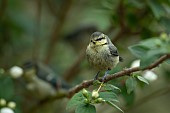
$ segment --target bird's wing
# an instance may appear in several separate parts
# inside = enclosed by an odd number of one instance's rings
[[[114,45],[111,44],[107,47],[109,47],[109,52],[110,50],[111,55],[115,56],[119,56],[117,49]]]
[[[109,48],[111,55],[115,56],[119,56],[119,57],[119,61],[122,62],[123,62],[123,58],[121,57],[119,55],[117,49],[114,45],[110,45]]]
[[[109,36],[106,36],[107,38],[109,50],[111,54],[111,55],[115,56],[119,56],[119,57],[119,61],[122,62],[123,60],[122,56],[121,58],[119,55],[117,48],[116,48],[108,37]]]

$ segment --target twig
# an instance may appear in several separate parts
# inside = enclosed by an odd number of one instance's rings
[[[112,42],[114,42],[118,40],[119,38],[123,38],[125,35],[127,37],[128,35],[132,36],[130,35],[137,35],[141,33],[141,30],[139,29],[136,31],[135,32],[131,30],[132,29],[128,27],[125,20],[126,11],[126,7],[125,7],[123,2],[125,1],[121,0],[120,1],[117,8],[117,13],[119,18],[119,22],[120,30],[119,31],[113,39],[112,37]],[[138,13],[140,12],[135,13],[138,14],[135,16],[138,16],[139,13],[141,17],[141,18],[146,17],[143,15],[147,14],[147,11],[140,10],[143,12]]]
[[[166,54],[168,55],[164,55],[154,62],[154,63],[143,69],[139,68],[141,67],[129,68],[124,70],[111,75],[108,75],[105,80],[104,82],[107,82],[116,78],[117,78],[128,75],[134,72],[139,71],[149,70],[154,68],[158,66],[160,64],[167,59],[168,59],[170,58],[170,54]],[[72,97],[75,93],[79,92],[81,89],[86,88],[92,85],[93,84],[93,80],[88,80],[90,81],[85,81],[79,85],[78,85],[75,87],[71,89],[70,90],[68,93],[68,97]],[[101,81],[102,81],[102,78],[98,79]]]
[[[37,17],[35,22],[36,28],[35,26],[34,39],[33,49],[32,56],[33,60],[35,60],[35,61],[39,59],[39,51],[41,46],[40,33],[41,18],[42,6],[42,0],[36,0],[37,9],[36,16]],[[39,42],[39,44],[36,43]]]
[[[105,82],[121,77],[128,75],[129,75],[134,72],[139,71],[149,70],[154,68],[158,66],[160,64],[164,62],[165,60],[170,59],[170,54],[165,54],[167,55],[164,55],[157,60],[152,64],[147,67],[142,69],[139,67],[132,68],[126,69],[111,75],[109,75],[105,78],[104,82]],[[56,99],[67,98],[65,97],[70,98],[71,98],[74,94],[78,92],[84,88],[88,88],[89,86],[93,85],[93,80],[94,82],[93,78],[92,80],[83,81],[81,84],[77,85],[69,90],[67,93],[67,91],[65,92],[59,93],[52,97],[48,98],[44,100],[41,101],[43,102],[38,105],[41,106],[47,103],[49,103],[55,101]],[[37,109],[37,106],[36,106],[31,109],[35,110]],[[100,78],[99,81],[102,81],[102,78]]]
[[[125,8],[123,2],[125,1],[121,0],[120,0],[117,10],[118,15],[120,20],[120,28],[122,29],[126,29],[127,25],[126,27],[125,20]]]
[[[83,48],[79,56],[75,62],[73,64],[66,72],[64,75],[64,80],[68,82],[69,81],[73,79],[76,75],[76,72],[77,74],[80,70],[80,65],[82,61],[85,57],[85,49]]]
[[[105,78],[104,82],[107,82],[114,79],[128,75],[129,75],[134,72],[139,71],[149,70],[154,68],[156,67],[164,61],[170,58],[170,54],[167,54],[160,57],[160,58],[153,63],[147,67],[142,69],[139,67],[129,68],[116,73],[115,74],[109,75]],[[84,88],[88,88],[89,86],[93,85],[93,81],[94,81],[92,78],[91,80],[83,81],[81,84],[77,85],[69,90],[69,91],[62,94],[65,95],[61,97],[64,98],[62,97],[67,97],[69,98],[73,96],[74,94],[78,92]],[[58,99],[58,95],[55,96],[50,98],[50,100]],[[102,78],[100,78],[99,81],[102,81]]]
[[[52,1],[53,0],[46,0],[47,5],[52,14],[57,17],[58,16],[58,12],[59,11],[55,10],[59,8],[55,5],[54,4]]]
[[[2,19],[2,17],[3,17],[7,7],[8,0],[3,0],[1,1],[0,10],[0,19]]]
[[[72,0],[68,0],[68,2],[67,0],[63,6],[60,11],[61,11],[59,16],[58,21],[56,21],[52,35],[50,40],[49,43],[47,50],[47,55],[44,62],[46,63],[44,64],[48,64],[50,61],[53,55],[54,49],[55,51],[55,46],[60,36],[60,34],[62,30],[67,14],[71,6],[72,2]]]

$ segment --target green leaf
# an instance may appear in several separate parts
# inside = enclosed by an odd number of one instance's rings
[[[160,39],[156,38],[150,38],[152,39],[148,39],[144,41],[141,41],[140,44],[137,44],[129,47],[129,49],[132,53],[133,54],[137,57],[141,59],[140,65],[142,69],[143,68],[144,68],[152,63],[162,55],[165,54],[169,53],[169,49],[167,45],[170,45],[165,43],[166,42],[162,43],[164,42],[159,38]]]
[[[145,78],[141,76],[137,76],[137,79],[140,81],[145,83],[149,85],[149,83]]]
[[[169,59],[165,61],[168,62],[166,63],[170,64],[170,59]]]
[[[158,19],[164,15],[165,13],[164,6],[163,8],[162,4],[155,0],[147,0],[148,4],[153,12],[155,17]]]
[[[117,105],[110,101],[106,101],[106,103],[114,107],[123,113],[125,112],[119,107]]]
[[[96,113],[96,109],[94,105],[88,104],[82,104],[78,105],[75,111],[75,113]]]
[[[12,99],[14,95],[14,85],[12,79],[9,77],[5,77],[7,76],[3,77],[4,76],[1,77],[0,78],[0,97],[3,98],[7,99],[8,100]]]
[[[141,58],[141,68],[144,68],[148,66],[154,62],[156,60],[162,55],[168,53],[166,48],[162,47],[161,48],[153,49],[147,52],[147,54],[145,54],[145,57]]]
[[[161,25],[165,28],[167,32],[170,32],[170,20],[169,22],[170,19],[166,17],[162,17],[160,20]]]
[[[129,106],[133,105],[135,98],[135,93],[133,92],[129,94],[127,92],[127,88],[125,87],[122,88],[122,93],[121,93],[123,97],[123,98],[125,101],[127,106]]]
[[[118,102],[117,95],[115,93],[111,92],[99,92],[99,97],[102,98],[107,101],[114,101]]]
[[[111,84],[106,84],[106,86],[104,86],[105,90],[110,91],[119,90],[117,91],[121,92],[121,89],[116,86],[115,86]]]
[[[131,51],[132,54],[139,58],[144,57],[142,56],[146,56],[145,55],[149,50],[150,49],[144,46],[139,44],[135,44],[137,45],[134,45],[127,48]]]
[[[83,92],[79,92],[75,94],[70,100],[67,105],[66,109],[71,109],[77,106],[78,105],[83,103],[85,98],[84,97],[82,93]]]
[[[159,37],[155,37],[148,39],[140,42],[140,45],[144,46],[150,49],[154,49],[158,47],[158,45],[162,45],[162,42]]]
[[[129,94],[133,91],[135,90],[137,82],[136,84],[136,82],[135,78],[131,77],[129,77],[126,81],[126,85],[127,93]]]

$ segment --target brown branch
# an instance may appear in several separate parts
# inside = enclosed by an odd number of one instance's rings
[[[142,31],[143,30],[139,29],[136,31],[135,32],[131,30],[132,29],[128,27],[126,23],[125,17],[126,13],[126,7],[125,7],[123,2],[125,1],[121,0],[120,1],[116,10],[117,10],[117,12],[119,20],[119,25],[120,29],[119,31],[113,39],[112,37],[112,42],[114,42],[118,40],[119,38],[123,38],[125,35],[126,37],[130,35],[130,36],[133,35],[139,35]],[[143,16],[143,14],[147,14],[147,11],[145,10],[146,11],[140,10],[141,11],[140,14],[138,10],[138,12],[136,12],[136,16],[138,16],[139,13],[140,15],[139,15],[140,17],[138,18],[143,18],[147,16]]]
[[[104,82],[108,82],[108,81],[121,77],[129,75],[134,72],[148,70],[155,68],[155,67],[159,66],[159,64],[163,63],[165,60],[170,59],[170,54],[167,54],[160,57],[160,58],[150,65],[145,68],[141,69],[140,67],[129,68],[121,71],[114,74],[110,75],[107,76]],[[70,98],[71,97],[76,93],[83,89],[83,88],[87,88],[92,85],[93,85],[93,81],[94,81],[92,78],[91,80],[83,81],[81,84],[77,85],[69,90],[68,92],[64,92],[62,97],[60,94],[60,97],[57,95],[53,97],[52,97],[48,100],[46,101],[52,101],[56,99],[59,99],[61,97],[63,98],[66,97]],[[99,81],[102,81],[102,78],[100,78]]]
[[[55,46],[57,42],[59,39],[63,26],[64,25],[67,14],[68,13],[72,3],[72,0],[68,0],[68,2],[67,0],[63,6],[62,5],[61,11],[58,16],[59,16],[57,21],[56,21],[52,35],[48,45],[47,51],[46,55],[47,53],[47,55],[44,62],[47,64],[49,63],[53,55],[54,49],[55,51]]]
[[[119,25],[120,23],[120,30],[112,40],[112,42],[114,42],[118,40],[120,38],[124,36],[125,32],[128,33],[126,32],[127,30],[127,26],[126,26],[124,18],[125,18],[125,8],[123,2],[123,0],[120,0],[120,1],[117,8],[117,13],[120,21]]]
[[[124,18],[125,20],[125,8],[123,2],[123,0],[120,0],[117,10],[118,15],[120,20],[120,25],[121,29],[126,29],[127,25],[126,27],[125,21]]]
[[[34,61],[35,59],[35,61],[39,59],[39,52],[41,47],[40,32],[41,19],[42,5],[42,0],[36,0],[37,10],[36,15],[36,19],[35,24],[36,26],[34,34],[34,41],[33,48],[32,57]],[[36,43],[39,42],[39,44]]]
[[[156,61],[154,63],[143,69],[139,68],[141,67],[129,68],[124,70],[111,75],[108,75],[105,80],[104,82],[107,82],[116,78],[117,78],[128,75],[134,72],[139,71],[149,70],[154,68],[158,66],[160,64],[167,59],[168,59],[170,58],[170,54],[166,54],[168,55],[164,55],[161,57]],[[81,89],[86,88],[92,85],[93,84],[93,80],[88,80],[90,81],[85,81],[79,85],[77,85],[77,86],[73,88],[69,91],[67,96],[70,97],[71,97],[76,93],[80,91]],[[100,78],[99,80],[101,81],[102,79]]]
[[[55,10],[59,8],[55,5],[54,4],[52,0],[46,0],[47,5],[52,14],[57,17],[58,15],[58,10]]]
[[[0,19],[2,19],[5,13],[7,7],[8,1],[9,0],[2,0],[0,6]]]
[[[114,79],[128,75],[129,75],[134,72],[139,71],[149,70],[154,68],[158,66],[159,66],[159,64],[163,63],[165,60],[170,59],[170,54],[165,54],[167,55],[164,55],[157,60],[152,64],[145,68],[141,69],[140,67],[130,68],[123,70],[114,74],[110,75],[107,76],[104,82],[107,82]],[[93,86],[93,80],[94,82],[93,78],[92,80],[83,81],[81,84],[77,85],[71,89],[67,92],[67,91],[60,93],[59,93],[54,96],[41,101],[41,102],[43,102],[38,105],[41,106],[47,103],[49,103],[55,101],[57,99],[66,98],[64,97],[70,98],[76,93],[83,89],[83,88],[87,88],[91,86],[92,84]],[[35,110],[37,109],[37,106],[36,106],[31,109]],[[99,81],[102,81],[102,78],[100,78]]]
[[[82,61],[85,57],[85,49],[83,48],[79,56],[72,66],[68,69],[64,75],[64,80],[68,82],[73,79],[80,70],[80,65]]]

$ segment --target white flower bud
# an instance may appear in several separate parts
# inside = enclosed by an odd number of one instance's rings
[[[154,72],[150,71],[145,71],[143,75],[144,78],[151,82],[152,81],[158,80],[157,79],[158,77]]]
[[[94,90],[92,92],[92,98],[98,98],[99,96],[99,95],[98,91]]]
[[[101,103],[106,101],[102,98],[97,98],[97,100],[96,98],[94,102],[97,103]]]
[[[6,104],[6,100],[2,98],[1,100],[0,98],[0,106],[5,106]]]
[[[167,40],[168,36],[164,31],[163,33],[161,33],[160,37],[165,40],[166,38]]]
[[[98,98],[97,101],[100,102],[104,102],[106,101],[102,98]]]
[[[131,65],[131,68],[138,67],[140,66],[140,60],[134,60]]]
[[[88,97],[88,92],[84,87],[82,93],[84,96],[84,97]]]
[[[87,104],[89,103],[89,100],[88,99],[84,99],[84,103]]]
[[[14,109],[16,107],[16,103],[11,101],[11,102],[8,103],[8,107]]]
[[[17,78],[21,77],[23,73],[23,69],[22,68],[17,66],[13,66],[10,70],[11,71],[9,71],[11,75],[13,78]]]
[[[11,108],[5,107],[0,109],[0,113],[14,113],[14,112]]]

